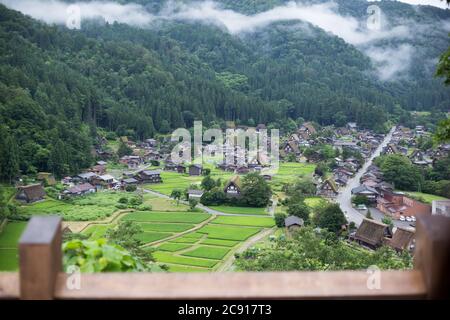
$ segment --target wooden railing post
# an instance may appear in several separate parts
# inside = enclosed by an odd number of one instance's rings
[[[62,235],[61,226],[61,218],[54,216],[36,216],[31,218],[25,230],[20,239],[19,244],[20,290],[20,295],[21,299],[52,299],[54,296],[54,291],[57,275],[62,269],[61,239]]]
[[[427,288],[427,294],[428,298],[433,299],[450,298],[450,278],[449,274],[450,270],[450,218],[438,215],[418,217],[416,229],[416,247],[414,259],[415,268],[421,271]]]

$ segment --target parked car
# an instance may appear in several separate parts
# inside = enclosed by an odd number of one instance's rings
[[[411,217],[407,216],[409,217],[406,217],[406,221],[411,222],[413,221]]]
[[[406,220],[404,216],[400,216],[400,221],[405,221]]]
[[[412,221],[415,222],[416,222],[416,217],[415,216],[411,216]]]

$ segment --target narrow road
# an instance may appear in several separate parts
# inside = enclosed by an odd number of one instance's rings
[[[352,207],[351,200],[352,197],[351,190],[356,187],[360,186],[360,179],[367,170],[369,166],[373,164],[373,159],[379,156],[386,145],[391,141],[394,130],[395,132],[395,127],[393,127],[383,140],[375,151],[353,178],[349,180],[346,186],[340,190],[339,194],[336,199],[342,210],[347,216],[349,222],[353,221],[358,227],[366,216],[357,210]],[[372,217],[377,220],[381,221],[383,215],[376,215],[372,214]],[[393,221],[396,226],[401,224],[397,221]]]
[[[221,263],[219,267],[215,272],[222,272],[229,271],[233,264],[235,260],[234,254],[237,253],[241,253],[243,252],[260,241],[264,238],[268,236],[275,231],[275,228],[269,228],[271,229],[266,229],[260,232],[243,243],[244,244],[239,245],[237,249],[232,251],[228,256],[225,261]]]

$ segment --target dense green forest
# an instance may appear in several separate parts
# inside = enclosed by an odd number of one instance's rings
[[[412,41],[421,51],[410,79],[386,83],[377,80],[371,73],[374,69],[370,59],[359,50],[341,39],[314,26],[296,22],[279,22],[250,34],[232,35],[216,25],[170,21],[147,28],[136,28],[119,23],[109,24],[98,21],[84,21],[82,30],[69,30],[62,26],[49,26],[0,5],[0,150],[0,179],[8,180],[20,172],[52,171],[60,175],[74,172],[92,163],[91,149],[99,127],[138,140],[179,127],[190,127],[195,119],[203,120],[205,124],[223,125],[225,119],[247,124],[264,123],[283,129],[290,119],[295,120],[300,117],[326,125],[357,121],[362,127],[379,130],[399,106],[403,109],[447,111],[450,100],[450,92],[437,80],[432,78],[434,70],[424,70],[420,57],[437,58],[449,42],[441,29]],[[382,2],[392,17],[406,17],[418,23],[430,23],[450,18],[450,12],[429,7],[419,10],[396,2]],[[269,9],[287,1],[277,0],[221,0],[224,7],[250,14]],[[361,1],[337,1],[343,14],[364,16],[367,6]],[[149,10],[159,10],[165,1],[117,1],[146,4]]]

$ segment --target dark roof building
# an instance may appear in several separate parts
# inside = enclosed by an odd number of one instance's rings
[[[363,221],[357,230],[354,236],[354,240],[361,244],[374,249],[382,245],[385,236],[389,234],[388,226],[385,224],[374,220],[368,219],[363,219]]]
[[[18,188],[18,192],[16,196],[16,200],[26,203],[31,203],[44,199],[45,193],[44,189],[41,184],[33,184],[35,185],[22,186]]]

